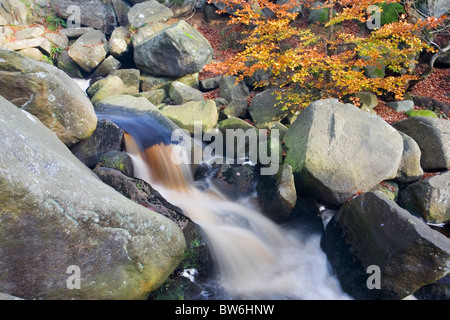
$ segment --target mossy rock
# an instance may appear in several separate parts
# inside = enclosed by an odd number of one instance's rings
[[[417,116],[423,116],[427,117],[438,118],[438,117],[435,112],[434,112],[430,110],[412,110],[405,113],[409,118]]]
[[[382,9],[381,16],[381,22],[380,20],[381,26],[391,23],[396,22],[400,19],[399,18],[400,14],[405,13],[404,7],[402,4],[398,3],[384,3],[376,5]]]
[[[311,11],[309,17],[309,23],[319,23],[323,25],[327,23],[329,19],[329,8],[323,8],[321,7],[325,4],[321,2],[315,2],[312,6]],[[333,8],[333,17],[336,13],[336,12]]]
[[[133,176],[133,165],[132,161],[130,157],[127,153],[116,150],[112,150],[107,153],[101,155],[99,159],[98,166],[110,168],[118,170],[128,176]]]

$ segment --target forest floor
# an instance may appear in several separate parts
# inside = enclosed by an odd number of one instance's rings
[[[222,60],[239,52],[239,48],[240,30],[238,26],[231,26],[227,25],[228,17],[222,17],[209,23],[205,21],[205,17],[203,12],[197,12],[186,20],[208,39],[215,51],[215,60]],[[431,98],[445,103],[450,104],[450,68],[442,68],[436,67],[431,75],[425,80],[415,85],[411,91],[412,95]],[[391,124],[407,118],[404,112],[399,112],[394,110],[387,106],[383,100],[379,99],[379,105],[373,110],[387,122]],[[205,93],[205,99],[213,99],[219,96],[219,90],[218,89]],[[358,32],[359,28],[349,23],[343,26],[346,32]],[[204,71],[200,73],[200,79],[210,78],[219,75],[208,71]],[[416,73],[419,74],[427,66],[419,62],[416,67]],[[439,114],[443,118],[450,118],[450,111]],[[307,24],[304,18],[299,20],[300,27]],[[419,110],[424,108],[415,105],[414,109]]]

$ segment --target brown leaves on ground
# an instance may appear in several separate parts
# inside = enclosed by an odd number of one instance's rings
[[[435,68],[432,73],[428,78],[414,86],[412,93],[414,95],[432,98],[442,102],[449,103],[450,105],[450,69],[441,69]]]

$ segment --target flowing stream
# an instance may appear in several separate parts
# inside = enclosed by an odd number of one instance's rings
[[[245,203],[228,199],[223,193],[211,186],[205,190],[196,187],[190,166],[176,164],[173,160],[173,145],[169,143],[170,134],[154,123],[114,115],[109,118],[126,131],[125,139],[127,151],[133,159],[136,177],[148,182],[170,202],[182,209],[184,214],[201,227],[205,237],[205,242],[212,254],[215,266],[219,269],[219,283],[229,297],[240,299],[305,299],[309,300],[342,299],[350,299],[341,289],[338,281],[330,272],[326,256],[320,247],[320,235],[300,236],[298,231],[289,230],[273,222],[256,209]]]

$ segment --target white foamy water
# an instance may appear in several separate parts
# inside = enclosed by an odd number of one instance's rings
[[[330,272],[326,256],[320,247],[320,235],[311,236],[302,241],[295,232],[287,230],[276,224],[254,208],[230,200],[220,192],[212,188],[204,191],[195,188],[190,170],[176,167],[171,160],[171,146],[157,145],[143,151],[139,151],[136,144],[130,136],[126,135],[127,150],[132,156],[135,167],[135,175],[148,182],[172,204],[182,209],[184,214],[200,226],[205,234],[207,244],[211,251],[220,275],[220,283],[223,288],[232,298],[243,299],[288,299],[327,300],[350,299],[341,289],[339,282]]]

